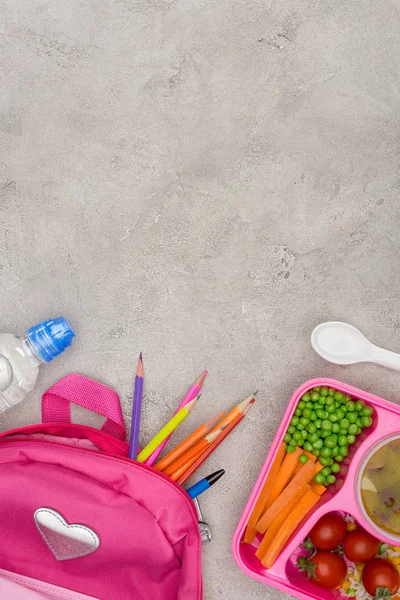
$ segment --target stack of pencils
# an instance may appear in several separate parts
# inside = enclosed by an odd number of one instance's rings
[[[161,459],[157,461],[160,454],[175,430],[189,415],[200,398],[200,393],[207,375],[206,370],[192,385],[171,419],[140,452],[138,446],[142,400],[144,374],[142,354],[140,354],[136,375],[129,454],[130,458],[143,462],[168,476],[180,485],[184,485],[188,479],[194,475],[199,468],[231,432],[239,424],[255,401],[255,394],[253,394],[234,407],[227,413],[223,412],[209,419]],[[202,491],[217,481],[225,471],[221,470],[212,474],[188,490],[193,498],[200,488]]]

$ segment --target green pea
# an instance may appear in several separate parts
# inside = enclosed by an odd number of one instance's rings
[[[309,459],[307,455],[303,454],[299,457],[299,459],[300,463],[305,464]]]
[[[339,454],[335,456],[334,455],[334,460],[339,463],[343,461],[344,457]]]
[[[312,409],[308,408],[305,408],[302,413],[304,417],[309,419],[309,418],[312,413]]]
[[[339,454],[344,457],[347,457],[348,455],[348,447],[346,446],[341,446],[339,449]]]
[[[326,397],[320,396],[320,398],[318,402],[320,405],[325,406],[326,402]]]
[[[338,423],[333,423],[332,428],[332,432],[337,434],[338,433],[340,432],[340,427]]]
[[[341,402],[343,401],[344,397],[344,396],[341,392],[337,391],[334,393],[334,397],[336,401]]]
[[[328,391],[329,395],[334,396],[334,395],[336,391],[335,389],[331,388],[329,388]]]
[[[313,442],[313,448],[316,449],[321,450],[324,444],[322,439],[318,439],[314,444]]]
[[[310,395],[309,393],[305,393],[302,397],[301,399],[305,402],[311,401],[310,400]]]
[[[333,463],[334,462],[332,458],[329,458],[329,461],[328,466],[331,466]]]
[[[290,423],[292,426],[297,427],[297,426],[299,423],[299,418],[297,416],[293,416]]]
[[[331,414],[335,412],[336,411],[336,407],[333,403],[332,405],[326,406],[326,410],[328,414]]]
[[[330,485],[336,482],[336,477],[333,475],[329,474],[326,478],[327,485],[328,484]]]
[[[300,417],[302,416],[302,411],[300,409],[296,409],[294,413],[295,416]]]
[[[297,446],[302,447],[304,443],[304,439],[302,438],[299,440],[297,440]]]
[[[328,388],[326,386],[322,386],[320,390],[320,395],[323,396],[327,396],[329,392],[328,393]]]
[[[314,481],[316,484],[323,485],[325,484],[325,478],[323,474],[322,476],[322,472],[320,472],[315,475],[314,476]]]
[[[320,397],[320,395],[318,391],[313,391],[311,394],[311,400],[314,402],[318,401]]]
[[[326,431],[330,431],[332,428],[332,424],[330,420],[323,420],[321,425],[321,429]]]
[[[290,425],[287,430],[287,432],[291,434],[294,433],[295,429],[296,430],[295,426]]]
[[[364,409],[365,403],[363,401],[359,400],[357,400],[356,403],[356,409],[358,412],[362,411],[363,407]]]
[[[365,427],[369,427],[372,423],[372,418],[369,416],[364,416],[361,418],[362,424]]]
[[[362,417],[358,417],[355,422],[355,423],[358,427],[362,428],[362,420],[361,422]]]
[[[337,436],[335,435],[331,435],[325,439],[325,446],[332,449],[336,446],[337,442]]]
[[[317,402],[315,403],[314,404],[314,408],[315,412],[316,410],[323,409],[323,404],[321,404]]]
[[[304,427],[300,422],[297,426],[297,430],[300,431],[304,430]]]
[[[313,451],[312,451],[315,456],[318,457],[320,456],[320,450],[316,448],[313,448]]]
[[[345,417],[345,413],[342,409],[338,408],[336,411],[336,415],[338,419],[338,421],[340,421]]]
[[[339,435],[347,435],[348,431],[349,430],[344,429],[340,429],[339,433],[341,434]]]
[[[327,418],[328,414],[325,410],[320,409],[316,411],[317,418],[322,419],[322,420]]]
[[[320,452],[321,457],[327,458],[331,458],[330,457],[332,453],[332,450],[328,447],[324,446],[321,450],[321,454]]]
[[[338,438],[338,445],[341,446],[347,446],[347,437],[344,435],[340,435]],[[296,434],[293,434],[293,438],[295,435]]]
[[[348,434],[352,435],[356,435],[358,428],[359,427],[355,424],[351,424],[347,432]]]
[[[326,405],[331,405],[335,403],[334,397],[328,395],[326,398]]]
[[[308,441],[309,440],[305,441],[303,446],[304,450],[308,452],[312,452],[313,448],[312,444]]]
[[[329,467],[325,467],[319,472],[325,477],[326,477],[331,473],[331,469]]]
[[[362,429],[359,427],[357,427],[357,431],[356,431],[355,435],[359,435],[361,433]]]
[[[330,458],[324,457],[320,455],[319,460],[320,464],[323,466],[329,466],[330,460]]]
[[[334,412],[328,415],[328,419],[333,423],[337,422],[338,420],[337,414]]]
[[[305,441],[307,438],[308,433],[306,432],[308,431],[304,430],[302,431],[301,432],[302,436]]]
[[[308,436],[308,441],[312,443],[312,444],[316,442],[319,438],[319,434],[316,432],[312,433],[311,432]]]
[[[339,473],[340,469],[340,465],[339,464],[334,462],[331,466],[331,472],[334,473]]]
[[[294,431],[292,438],[297,441],[298,440],[302,438],[302,436],[301,432],[297,431],[295,433]]]
[[[287,446],[287,451],[288,453],[292,453],[296,451],[296,446],[290,444],[290,445]]]
[[[300,400],[297,406],[298,409],[303,410],[306,406],[305,402],[302,400]]]
[[[365,406],[362,410],[361,412],[362,416],[371,416],[373,412],[373,409],[371,407],[367,406]]]
[[[332,450],[332,456],[338,455],[339,453],[339,445],[336,445]]]
[[[319,392],[320,390],[320,386],[316,386],[312,389],[315,391]]]
[[[320,429],[322,424],[322,420],[317,418],[314,423],[315,423],[316,428],[319,429]]]
[[[313,410],[310,416],[310,419],[311,421],[315,421],[317,418],[316,414]]]
[[[350,400],[346,402],[346,410],[349,412],[354,412],[356,409],[355,402],[351,400]]]
[[[356,422],[358,417],[357,418],[358,413],[356,412],[348,412],[346,415],[347,420],[351,423],[355,423]]]
[[[341,420],[339,424],[341,429],[346,430],[349,428],[350,424],[350,423],[347,418],[345,418]]]
[[[309,433],[313,433],[316,432],[317,428],[315,424],[311,422],[311,423],[308,424],[306,428]]]
[[[356,438],[356,436],[354,435],[348,435],[347,437],[347,441],[349,445],[353,444],[355,442]]]
[[[292,438],[290,434],[288,433],[286,433],[283,438],[283,441],[286,443],[290,443]]]
[[[329,430],[322,430],[321,428],[320,433],[321,437],[324,439],[330,436],[331,435],[331,431]]]
[[[302,417],[300,419],[300,424],[301,424],[305,427],[307,426],[309,422],[310,422],[308,418]]]
[[[312,410],[314,405],[313,406],[313,402],[309,401],[310,402],[306,402],[306,408],[308,408]]]

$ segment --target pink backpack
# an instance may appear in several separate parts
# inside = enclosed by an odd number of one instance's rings
[[[43,424],[24,427],[0,434],[0,598],[11,600],[202,600],[201,563],[201,543],[196,512],[192,501],[182,488],[154,469],[127,458],[128,445],[125,441],[125,429],[119,399],[115,392],[103,385],[76,374],[71,374],[58,382],[44,394],[42,401]],[[78,404],[106,417],[102,430],[71,423],[70,402]]]

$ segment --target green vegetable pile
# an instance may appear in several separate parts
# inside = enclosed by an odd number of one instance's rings
[[[323,386],[314,388],[303,395],[297,406],[286,433],[283,439],[287,446],[287,452],[294,452],[297,446],[316,456],[323,467],[321,471],[314,476],[315,483],[327,486],[336,482],[336,475],[340,470],[340,464],[349,453],[349,446],[353,444],[360,433],[372,424],[373,409],[360,400],[354,400],[349,396],[331,388]],[[300,462],[305,463],[309,458],[304,454],[299,457]]]

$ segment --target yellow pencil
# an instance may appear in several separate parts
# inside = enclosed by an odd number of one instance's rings
[[[198,396],[191,401],[179,410],[165,426],[160,431],[146,446],[139,454],[137,457],[137,462],[144,462],[158,447],[186,418],[191,412],[200,396]]]

